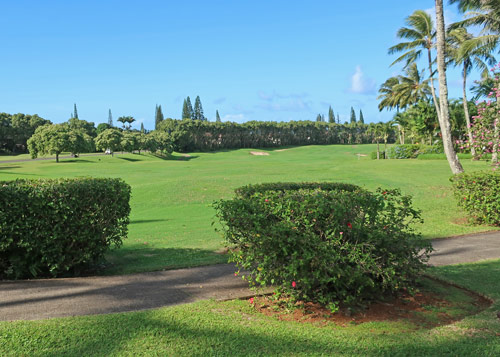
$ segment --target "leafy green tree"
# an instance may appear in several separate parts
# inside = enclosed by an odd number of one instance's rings
[[[32,158],[36,158],[39,155],[52,154],[56,154],[56,162],[59,162],[59,155],[63,152],[68,151],[76,155],[82,152],[85,152],[91,149],[91,139],[82,130],[71,130],[67,124],[63,123],[64,124],[52,124],[39,127],[28,141],[28,147]]]
[[[135,120],[136,119],[131,116],[122,116],[117,119],[117,120],[122,123],[123,129],[126,130],[130,130],[132,124]]]
[[[360,110],[359,119],[359,123],[364,124],[364,118],[361,108]]]
[[[84,120],[81,120],[75,117],[68,120],[68,124],[70,129],[75,130],[81,130],[94,139],[97,135],[95,125],[93,122],[89,122]]]
[[[108,124],[110,128],[113,127],[113,122],[111,110],[110,108],[108,111]]]
[[[153,141],[153,144],[149,144],[157,149],[154,151],[159,151],[163,154],[169,154],[173,152],[173,144],[171,136],[166,132],[165,131],[155,130],[149,134],[150,136],[150,140]]]
[[[429,72],[430,88],[434,104],[436,107],[438,115],[440,115],[439,103],[435,92],[433,80],[434,71],[433,66],[434,60],[432,56],[432,51],[435,46],[436,30],[435,32],[434,23],[430,15],[425,10],[416,10],[413,14],[406,18],[406,23],[407,27],[400,28],[397,32],[397,37],[409,41],[403,42],[389,48],[389,54],[404,52],[403,54],[394,61],[391,66],[400,62],[404,62],[406,67],[418,60],[425,50],[427,55],[428,68]]]
[[[137,138],[134,132],[129,131],[125,131],[122,136],[120,143],[121,150],[132,153],[138,146]]]
[[[33,115],[29,115],[18,113],[10,116],[10,129],[9,127],[10,138],[12,141],[11,151],[19,151],[17,150],[25,151],[27,148],[27,143],[28,139],[32,136],[37,128],[44,125],[51,124],[49,120],[44,119],[35,114]]]
[[[328,122],[331,123],[335,123],[335,116],[333,111],[331,107],[332,106],[329,106],[328,117]]]
[[[371,134],[375,140],[377,144],[377,160],[381,159],[380,158],[380,140],[382,139],[383,135],[383,131],[382,127],[383,123],[379,122],[380,123],[370,123],[367,131]]]
[[[156,105],[155,116],[155,130],[157,130],[159,126],[159,125],[164,119],[164,117],[162,111],[161,105]]]
[[[108,129],[113,128],[107,123],[101,123],[97,126],[96,131],[96,135],[98,135],[102,132]]]
[[[351,108],[350,121],[350,123],[356,123],[356,115],[354,110],[352,106]]]
[[[216,122],[219,122],[220,124],[221,120],[218,110],[216,110]]]
[[[105,130],[98,135],[95,140],[95,145],[98,150],[106,151],[107,149],[111,150],[112,156],[115,152],[121,148],[121,143],[123,135],[120,130],[113,128],[109,129]]]
[[[195,100],[194,110],[192,119],[196,120],[200,120],[202,121],[206,120],[203,110],[200,98],[198,95]]]

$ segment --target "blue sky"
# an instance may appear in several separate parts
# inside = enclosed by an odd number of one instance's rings
[[[387,55],[387,49],[397,42],[396,31],[404,25],[404,19],[416,9],[433,9],[434,0],[334,1],[249,1],[243,0],[181,1],[14,1],[2,0],[0,4],[0,42],[2,46],[0,61],[0,112],[37,114],[54,122],[62,122],[68,119],[76,102],[80,118],[98,123],[107,121],[108,108],[112,110],[114,120],[123,115],[132,115],[149,130],[153,128],[155,104],[161,104],[165,117],[180,118],[183,98],[200,96],[206,116],[214,121],[216,108],[223,119],[240,122],[251,120],[314,120],[318,113],[327,114],[329,104],[343,121],[348,120],[351,106],[358,112],[362,109],[366,122],[388,121],[393,113],[377,111],[377,89],[387,78],[400,73],[400,67],[388,67],[395,57]],[[456,71],[449,71],[450,97],[460,97],[460,74]],[[455,22],[459,17],[454,6],[447,5],[446,20]]]

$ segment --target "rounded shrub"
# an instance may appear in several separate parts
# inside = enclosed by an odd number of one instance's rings
[[[458,201],[458,205],[462,207],[468,212],[473,223],[483,223],[491,225],[500,226],[500,173],[492,171],[487,172],[480,172],[464,173],[452,176],[451,180],[455,196]]]
[[[92,178],[73,179],[41,180],[21,180],[0,182],[0,278],[12,279],[38,277],[53,277],[77,275],[100,260],[111,245],[120,246],[127,233],[130,209],[129,203],[131,187],[120,179]]]
[[[431,248],[411,227],[412,223],[421,221],[419,212],[411,207],[411,197],[404,196],[397,190],[379,190],[373,193],[354,185],[339,183],[275,183],[250,186],[237,189],[235,199],[216,201],[215,206],[225,240],[231,252],[231,259],[245,272],[245,277],[253,285],[275,285],[280,292],[301,300],[312,301],[335,307],[339,302],[354,304],[377,298],[381,295],[412,287],[416,275],[424,268],[426,259]]]

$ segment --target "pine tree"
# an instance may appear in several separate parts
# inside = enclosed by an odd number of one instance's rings
[[[108,114],[108,125],[111,127],[113,127],[113,123],[111,109],[109,109]]]
[[[334,113],[330,105],[328,115],[328,122],[331,123],[335,123],[335,118]]]
[[[192,119],[197,120],[205,120],[204,114],[200,98],[198,95],[195,100],[194,110]]]
[[[218,110],[216,110],[216,122],[221,122],[221,120]]]
[[[364,124],[364,119],[363,114],[361,109],[360,108],[359,121],[360,123]]]
[[[337,115],[337,124],[340,124],[340,116],[338,112]]]
[[[164,120],[164,117],[162,111],[161,105],[156,105],[155,114],[155,130],[158,129],[159,124]]]
[[[191,119],[190,116],[190,112],[188,106],[187,101],[188,100],[184,99],[182,111],[181,117],[183,117],[180,119]]]
[[[144,125],[141,121],[141,128],[140,129],[141,133],[143,133],[144,135],[145,131]]]
[[[186,103],[188,111],[189,114],[187,118],[192,119],[193,119],[194,111],[191,102],[189,95],[186,99]]]
[[[76,103],[74,103],[74,110],[72,118],[74,118],[78,119],[78,115]]]
[[[356,123],[356,115],[354,110],[352,106],[351,108],[350,123]]]
[[[324,119],[322,115],[320,114],[318,114],[316,118],[317,123],[318,122],[320,122],[324,121]]]

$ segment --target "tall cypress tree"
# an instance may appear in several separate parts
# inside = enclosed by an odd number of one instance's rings
[[[352,106],[351,108],[350,123],[356,123],[356,115],[354,110]]]
[[[141,125],[140,132],[144,134],[145,132],[144,124],[141,122]]]
[[[74,118],[78,119],[78,115],[76,103],[74,103],[74,110],[72,118]]]
[[[330,105],[328,115],[328,122],[331,123],[335,123],[335,118],[334,113]]]
[[[221,122],[221,120],[218,110],[216,110],[216,122]]]
[[[156,105],[155,114],[155,130],[158,129],[159,124],[164,120],[164,117],[162,111],[161,105]]]
[[[197,120],[205,120],[204,114],[200,98],[198,95],[195,100],[194,110],[192,119]]]
[[[363,114],[361,109],[360,108],[359,121],[360,123],[364,124],[364,119]]]
[[[111,109],[109,109],[108,114],[108,125],[111,127],[113,127],[113,123]]]
[[[184,98],[182,111],[181,118],[182,119],[190,119],[190,112],[187,104],[187,100],[185,99]]]
[[[189,95],[186,99],[187,108],[189,113],[189,116],[186,118],[193,119],[193,115],[194,113],[190,98]]]
[[[337,124],[340,124],[340,117],[338,112],[337,115]]]
[[[319,114],[318,114],[316,118],[317,123],[318,122],[320,122],[324,121],[324,119],[323,115]]]

